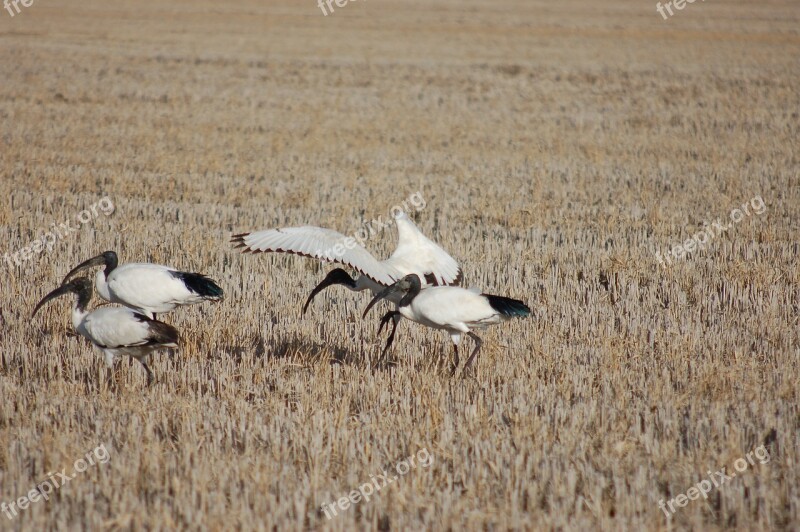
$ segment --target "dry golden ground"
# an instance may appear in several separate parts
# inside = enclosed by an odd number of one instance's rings
[[[108,195],[117,211],[99,216],[17,268],[3,260],[0,296],[0,502],[10,502],[102,443],[111,452],[108,463],[94,466],[11,521],[0,513],[0,529],[162,528],[604,529],[797,529],[800,525],[800,411],[798,407],[800,340],[800,158],[800,9],[794,1],[693,3],[664,22],[651,1],[357,1],[325,18],[313,1],[137,2],[37,0],[13,18],[0,10],[0,229],[1,253],[18,251],[46,231]],[[231,232],[310,223],[350,233],[418,190],[428,203],[417,215],[419,226],[463,263],[468,285],[528,301],[535,315],[487,330],[473,378],[449,380],[439,358],[452,352],[446,335],[404,321],[399,328],[391,371],[371,371],[383,340],[376,338],[378,312],[360,320],[368,296],[331,288],[301,317],[300,304],[328,268],[298,257],[239,255],[228,243]],[[103,359],[84,340],[69,335],[68,302],[63,299],[30,320],[31,309],[75,264],[105,249],[116,249],[124,261],[152,261],[210,274],[227,290],[224,303],[183,309],[162,317],[182,330],[183,346],[174,356],[158,355],[152,367],[159,382],[147,390],[139,365],[119,363],[117,391],[99,386]],[[692,256],[662,269],[655,256],[759,194],[767,211],[748,216]],[[423,448],[433,455],[433,465],[414,469],[375,495],[329,520],[318,510]],[[771,456],[667,518],[658,506],[764,443]],[[390,251],[396,238],[391,230],[366,245],[380,255]]]

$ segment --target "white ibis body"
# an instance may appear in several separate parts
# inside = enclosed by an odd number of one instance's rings
[[[425,285],[458,285],[462,279],[462,272],[457,262],[443,249],[424,235],[405,213],[401,212],[395,218],[398,234],[398,246],[388,259],[378,260],[354,239],[333,230],[311,226],[292,227],[264,230],[233,235],[231,241],[245,252],[253,253],[266,252],[290,253],[314,258],[324,262],[340,263],[360,273],[355,279],[342,268],[334,269],[312,290],[303,307],[304,314],[315,295],[329,286],[340,285],[357,292],[369,289],[374,295],[404,276],[413,273],[425,281]],[[385,349],[391,345],[400,315],[393,315],[394,325]],[[389,294],[385,297],[396,304],[400,300],[400,295]]]
[[[218,301],[224,298],[223,290],[211,279],[200,273],[182,272],[170,267],[147,263],[130,263],[118,266],[117,254],[112,251],[107,251],[78,265],[65,276],[64,282],[83,269],[98,266],[105,267],[95,275],[95,286],[101,297],[107,301],[124,305],[140,312],[151,318],[160,313],[168,312],[179,306],[196,304],[206,301]]]
[[[521,301],[496,295],[482,294],[477,291],[451,286],[428,287],[423,289],[419,276],[411,274],[389,286],[375,296],[364,311],[363,317],[378,300],[398,293],[402,295],[396,312],[410,320],[432,328],[445,330],[449,333],[454,345],[454,361],[452,370],[454,374],[458,364],[458,346],[463,334],[469,335],[477,344],[465,365],[464,370],[468,369],[473,362],[483,342],[473,331],[517,317],[527,317],[530,313],[530,308]]]
[[[179,342],[179,333],[175,328],[165,323],[150,318],[130,308],[118,307],[101,307],[89,312],[87,308],[92,296],[92,282],[87,278],[81,277],[64,284],[44,297],[34,309],[33,316],[47,302],[62,295],[75,294],[75,301],[72,312],[72,323],[76,331],[101,350],[104,354],[106,364],[110,369],[118,356],[125,355],[135,358],[142,364],[147,374],[147,382],[148,386],[152,383],[153,377],[147,363],[152,352],[159,349],[177,347]]]

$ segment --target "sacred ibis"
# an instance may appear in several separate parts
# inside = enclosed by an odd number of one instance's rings
[[[153,351],[164,348],[176,348],[179,342],[179,333],[173,326],[150,318],[130,308],[105,306],[89,312],[87,308],[92,296],[92,283],[88,278],[80,277],[64,284],[46,295],[37,305],[32,313],[33,317],[43,305],[54,298],[70,293],[75,295],[75,301],[72,312],[72,324],[76,331],[87,339],[104,353],[106,365],[112,369],[114,361],[118,356],[125,355],[135,358],[143,365],[147,375],[147,386],[153,382],[153,375],[147,364],[150,355]]]
[[[303,314],[315,296],[329,286],[341,285],[352,291],[358,292],[368,289],[375,295],[405,275],[415,274],[425,281],[425,285],[458,285],[462,280],[462,272],[457,262],[443,249],[424,235],[404,211],[395,216],[398,233],[398,246],[387,260],[378,260],[352,237],[348,237],[334,230],[312,226],[290,227],[264,230],[233,235],[231,241],[245,253],[273,252],[294,254],[345,265],[360,273],[356,279],[341,268],[334,269],[312,290],[303,307]],[[388,350],[393,341],[400,315],[394,313],[392,329],[384,351]],[[390,294],[386,298],[395,303],[401,299]]]
[[[471,330],[479,329],[508,320],[513,317],[524,317],[530,315],[530,308],[521,301],[496,295],[483,294],[476,290],[452,286],[439,286],[423,288],[419,276],[411,273],[378,293],[367,306],[362,316],[363,318],[378,300],[400,294],[397,313],[410,320],[432,328],[445,330],[449,333],[454,345],[454,360],[451,374],[454,374],[459,363],[458,348],[462,334],[468,334],[476,343],[476,347],[468,359],[464,367],[465,371],[470,367],[482,345],[482,340]],[[388,313],[382,321],[382,325],[390,317]]]
[[[101,297],[107,301],[121,304],[138,311],[152,319],[159,313],[169,312],[178,306],[197,304],[206,301],[218,301],[224,298],[223,290],[214,281],[203,274],[184,272],[165,266],[148,263],[130,263],[118,266],[117,254],[113,251],[106,251],[78,265],[66,275],[63,282],[67,281],[79,271],[96,266],[106,266],[103,270],[98,271],[95,277],[95,286]]]

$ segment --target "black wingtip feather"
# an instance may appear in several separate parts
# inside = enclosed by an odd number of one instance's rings
[[[174,272],[173,275],[181,279],[186,286],[190,291],[208,299],[215,300],[222,299],[224,295],[224,290],[211,279],[200,273],[178,272]]]
[[[493,295],[483,294],[488,300],[492,308],[493,308],[502,315],[509,317],[527,317],[531,312],[530,308],[521,301],[505,297]]]

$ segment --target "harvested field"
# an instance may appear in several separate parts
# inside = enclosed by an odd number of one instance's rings
[[[665,21],[649,1],[352,1],[325,17],[314,1],[164,2],[37,0],[14,15],[0,10],[0,260],[0,530],[95,529],[663,530],[800,529],[800,149],[800,5],[792,1],[691,3]],[[301,305],[331,267],[291,255],[242,255],[228,242],[233,233],[280,226],[316,225],[351,234],[415,194],[425,200],[413,215],[420,228],[461,263],[468,287],[525,300],[534,314],[479,332],[485,343],[471,376],[449,378],[450,341],[445,333],[401,321],[389,369],[374,369],[384,339],[375,336],[380,312],[360,318],[369,296],[331,287],[301,316]],[[158,381],[148,389],[138,363],[118,362],[114,386],[104,385],[102,355],[72,330],[67,299],[55,301],[31,318],[33,307],[78,263],[108,249],[117,251],[122,262],[153,262],[208,274],[225,288],[225,301],[183,308],[158,317],[180,329],[183,343],[174,354],[158,353],[151,365]],[[23,509],[17,502],[55,472],[67,471],[99,445],[108,453],[65,485]],[[336,503],[412,455],[417,462],[365,501]],[[393,250],[397,233],[390,227],[364,244],[381,259]],[[31,246],[66,223],[43,252]],[[689,490],[708,478],[716,482],[703,496]],[[730,478],[717,486],[723,466]],[[321,507],[337,503],[335,516]]]

